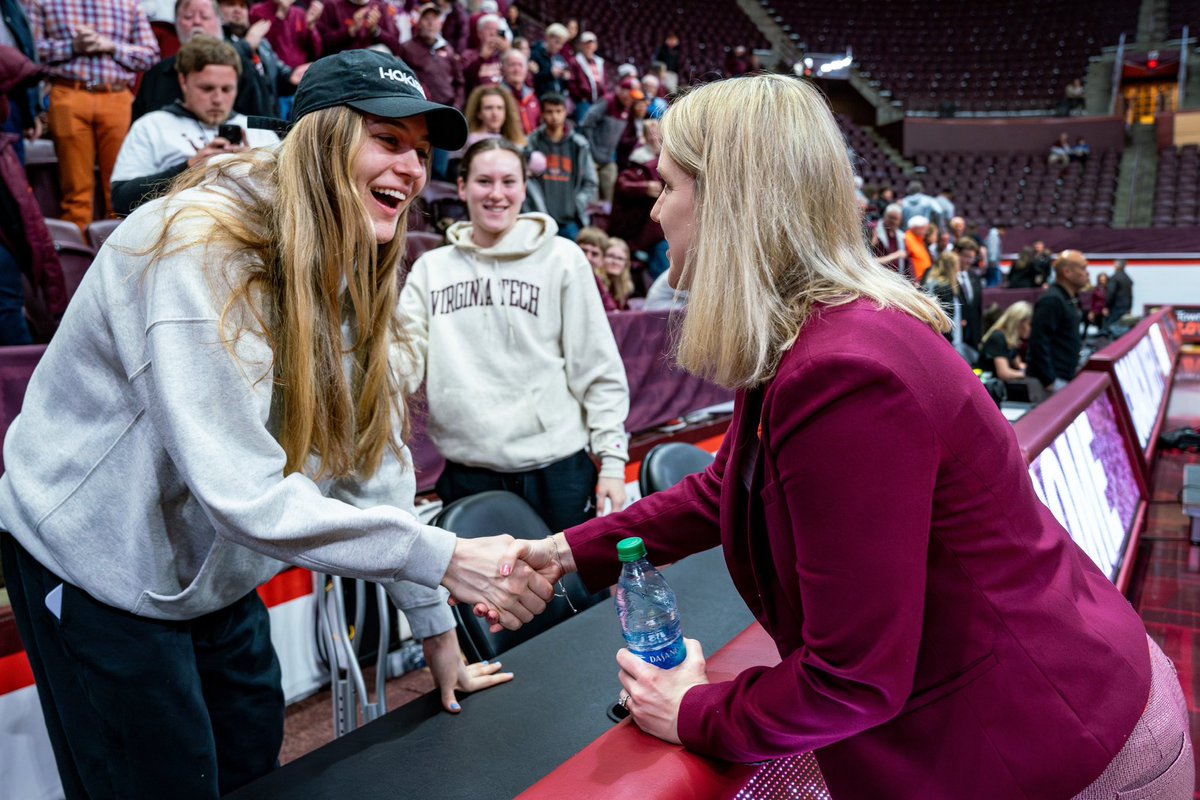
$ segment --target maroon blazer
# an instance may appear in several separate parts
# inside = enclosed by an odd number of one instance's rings
[[[662,564],[719,544],[738,591],[779,647],[781,665],[747,670],[732,681],[692,688],[682,701],[678,734],[689,748],[725,760],[749,762],[813,750],[834,798],[920,798],[924,800],[1070,798],[1096,779],[1125,743],[1147,703],[1151,670],[1145,628],[1128,602],[1080,550],[1035,495],[1014,433],[969,367],[940,335],[907,314],[858,301],[820,311],[803,329],[766,389],[738,394],[733,422],[712,468],[618,513],[566,532],[583,577],[592,589],[611,584],[619,573],[614,544],[627,535],[643,536],[652,560]],[[752,410],[761,398],[761,428]]]

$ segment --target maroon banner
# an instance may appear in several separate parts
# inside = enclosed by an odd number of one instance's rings
[[[1003,250],[1005,254],[1018,253],[1023,247],[1042,240],[1050,252],[1057,252],[1063,249],[1076,249],[1088,254],[1116,254],[1134,256],[1165,254],[1192,256],[1200,253],[1200,228],[1172,228],[1116,229],[1105,227],[1033,227],[1010,229],[1003,238]]]

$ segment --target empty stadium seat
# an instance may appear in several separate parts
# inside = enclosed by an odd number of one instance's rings
[[[87,231],[87,239],[92,248],[97,251],[101,248],[106,240],[119,225],[121,220],[98,220],[89,224]]]
[[[441,234],[424,231],[410,231],[407,235],[406,245],[405,272],[426,252],[441,246],[446,242]]]
[[[56,243],[67,244],[76,244],[81,246],[88,247],[84,234],[76,224],[65,220],[54,218],[45,218],[45,223],[50,232],[53,239]]]
[[[73,297],[94,258],[94,251],[87,244],[55,241],[55,246],[62,268],[66,292],[68,301]]]
[[[902,101],[909,110],[936,112],[948,101],[961,111],[1006,111],[1054,109],[1062,102],[1066,84],[1086,74],[1090,57],[1118,41],[1121,33],[1136,33],[1139,4],[1116,0],[1099,0],[1090,4],[1042,3],[1031,0],[1014,0],[1001,4],[937,4],[898,1],[871,7],[865,13],[861,5],[829,3],[780,3],[777,8],[780,19],[816,52],[843,52],[850,47],[864,75]]]

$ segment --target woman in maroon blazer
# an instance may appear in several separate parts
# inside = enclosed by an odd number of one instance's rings
[[[511,551],[553,579],[576,568],[592,590],[612,584],[619,573],[614,544],[626,535],[640,535],[660,565],[720,544],[738,591],[777,644],[783,663],[745,671],[732,681],[709,684],[699,643],[688,640],[688,660],[675,670],[659,670],[622,650],[617,656],[632,718],[644,731],[714,757],[747,763],[814,750],[833,797],[937,800],[1100,797],[1191,798],[1194,779],[1186,713],[1177,677],[1127,601],[1072,541],[1034,492],[1014,433],[969,367],[940,335],[950,323],[936,305],[897,274],[874,263],[861,233],[850,166],[839,132],[819,93],[802,81],[774,75],[710,83],[677,102],[664,117],[663,192],[653,212],[671,247],[671,284],[691,292],[677,356],[684,368],[738,390],[733,422],[712,468],[627,509]]]

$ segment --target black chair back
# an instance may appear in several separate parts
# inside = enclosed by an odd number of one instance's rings
[[[518,495],[501,491],[490,491],[459,499],[445,507],[432,523],[465,539],[508,533],[519,538],[540,539],[551,534],[549,528],[533,509]],[[469,661],[491,660],[500,654],[550,628],[574,614],[564,597],[555,597],[544,612],[516,631],[505,630],[495,634],[491,633],[486,619],[477,618],[469,606],[459,605],[454,608],[463,649]],[[576,610],[580,612],[608,594],[589,595],[578,574],[564,576],[563,586]]]
[[[680,442],[668,442],[656,446],[649,451],[643,460],[639,476],[639,488],[643,496],[667,489],[675,485],[688,475],[702,471],[713,462],[715,456],[694,445]]]

